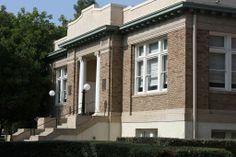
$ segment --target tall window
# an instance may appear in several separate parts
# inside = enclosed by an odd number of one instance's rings
[[[231,35],[225,34],[213,34],[210,36],[210,40],[209,44],[210,48],[209,61],[209,85],[211,88],[222,89],[230,91],[233,89],[236,89],[236,38]]]
[[[57,70],[56,73],[56,99],[58,104],[62,104],[67,101],[67,68],[61,68]]]
[[[135,89],[136,93],[142,93],[154,91],[162,91],[166,89],[167,89],[167,63],[168,59],[167,52],[168,44],[167,39],[161,39],[161,40],[150,43],[143,44],[136,47],[136,59],[135,64],[136,62],[135,83]]]

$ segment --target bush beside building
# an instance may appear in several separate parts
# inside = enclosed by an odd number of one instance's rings
[[[2,157],[43,157],[41,156],[48,157],[148,157],[187,157],[185,156],[192,157],[234,157],[232,153],[224,149],[209,148],[193,147],[164,147],[155,145],[145,144],[124,143],[118,142],[114,143],[108,142],[64,142],[43,142],[25,143],[21,142],[11,143],[0,143],[0,153]]]

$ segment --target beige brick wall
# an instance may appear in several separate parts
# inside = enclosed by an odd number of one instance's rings
[[[163,93],[159,93],[150,95],[140,95],[142,96],[136,95],[134,97],[134,61],[135,63],[134,56],[134,49],[132,45],[128,45],[128,46],[124,48],[123,65],[123,112],[127,112],[146,111],[166,109],[181,108],[185,108],[185,71],[185,33],[186,33],[185,29],[179,29],[181,30],[174,31],[167,34],[168,42],[168,91]]]
[[[186,38],[186,30],[184,29],[180,29],[182,30],[175,31],[168,34],[168,51],[169,55],[168,62],[168,107],[166,108],[184,108],[186,104],[186,86],[186,70],[185,72],[186,66],[186,51],[185,47]]]
[[[197,92],[198,90],[197,99],[197,104],[199,109],[208,109],[208,58],[208,53],[209,49],[208,44],[209,31],[205,30],[202,30],[198,29],[197,34],[197,61],[198,59],[197,66],[197,70],[198,68],[197,75]],[[187,31],[186,40],[186,52],[187,50],[186,56],[187,54],[186,61],[186,75],[187,79],[186,84],[186,104],[187,108],[192,108],[192,95],[193,91],[192,80],[193,82],[192,75],[192,71],[193,67],[192,62],[192,28],[187,28],[186,31]]]
[[[100,111],[103,112],[111,111],[112,112],[121,112],[122,108],[122,85],[121,87],[122,81],[122,55],[123,57],[121,43],[122,42],[121,37],[117,35],[114,35],[110,38],[112,39],[111,46],[110,50],[106,52],[101,54],[101,74],[100,91],[101,95],[100,104]]]
[[[192,104],[193,94],[192,96],[193,90],[193,86],[192,81],[193,83],[192,74],[192,68],[193,70],[192,63],[193,63],[192,56],[192,43],[193,39],[192,34],[192,28],[186,28],[186,59],[185,57],[186,63],[186,108],[192,108]]]
[[[109,52],[103,53],[101,55],[101,77],[100,82],[101,80],[100,85],[100,112],[103,113],[107,112],[108,111],[109,97],[109,89],[110,83],[109,85],[110,79],[109,73],[110,61],[109,63],[110,57],[110,50]]]
[[[209,77],[208,67],[209,53],[209,32],[236,33],[236,21],[232,18],[227,17],[217,16],[198,15],[197,20],[197,25],[198,29],[197,34],[197,70],[198,68],[197,75],[198,75],[197,80],[197,88],[198,92],[197,97],[198,117],[198,121],[211,122],[230,122],[235,121],[233,114],[229,113],[236,110],[236,92],[229,92],[210,90],[208,85]],[[187,113],[186,120],[192,120],[192,115],[191,117],[192,112],[191,107],[192,109],[192,16],[188,14],[187,27],[186,47],[187,53],[187,57],[186,59],[187,63],[186,68],[187,80],[186,84],[187,86],[186,90],[187,98],[187,109],[188,107]]]
[[[69,52],[67,58],[67,64],[63,65],[66,66],[67,66],[67,87],[68,91],[67,96],[67,102],[66,102],[62,105],[57,105],[55,108],[55,115],[56,115],[58,111],[60,115],[63,116],[70,114],[72,114],[76,112],[78,92],[74,92],[78,90],[77,81],[76,77],[78,76],[78,64],[75,60],[74,51],[72,50],[70,51]],[[55,75],[54,78],[55,80]]]
[[[111,111],[114,112],[121,112],[122,110],[122,65],[123,61],[122,40],[121,36],[117,35],[113,35],[112,38],[112,49],[111,54],[112,52],[111,71],[111,99],[112,107]]]
[[[112,112],[126,112],[145,111],[180,108],[192,108],[192,16],[187,14],[187,27],[172,31],[167,34],[166,35],[168,39],[168,90],[166,93],[138,96],[134,96],[134,45],[122,45],[123,39],[117,35],[112,36],[111,48],[101,54],[101,74],[100,91],[101,95],[100,102],[100,109],[102,113],[111,109]],[[236,93],[230,92],[213,92],[208,90],[208,59],[209,49],[208,44],[210,31],[232,33],[236,33],[236,21],[231,18],[198,15],[198,36],[197,41],[198,55],[197,57],[198,61],[197,65],[198,69],[198,78],[197,82],[198,86],[198,93],[197,97],[198,103],[198,108],[202,110],[236,110]],[[70,110],[76,110],[78,99],[78,90],[79,68],[78,63],[68,62],[68,86],[71,86],[71,95],[68,95],[68,101],[63,112],[66,113]],[[80,51],[84,51],[81,48]]]
[[[123,86],[122,91],[123,91],[122,98],[123,103],[122,106],[123,112],[127,112],[132,111],[131,107],[132,101],[132,76],[133,78],[132,74],[133,68],[132,63],[133,65],[132,58],[133,54],[132,50],[133,48],[130,44],[129,46],[125,46],[123,49],[123,69],[122,73],[123,77],[123,81],[122,86]]]

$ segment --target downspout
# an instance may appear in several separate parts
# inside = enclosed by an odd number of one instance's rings
[[[193,139],[196,139],[197,137],[197,16],[195,12],[193,15],[193,108],[192,112],[193,110],[192,116],[193,114],[193,127],[192,129]]]

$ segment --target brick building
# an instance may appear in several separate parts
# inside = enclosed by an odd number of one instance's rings
[[[138,5],[130,7],[114,4],[110,4],[100,8],[94,5],[83,10],[80,17],[68,25],[67,37],[55,41],[55,51],[48,55],[54,74],[54,81],[56,94],[55,99],[55,111],[63,117],[60,125],[55,128],[49,122],[51,118],[40,118],[39,123],[39,135],[31,136],[29,140],[43,140],[47,139],[58,140],[114,140],[118,137],[162,137],[207,139],[212,138],[236,138],[236,0],[148,0]],[[86,83],[92,87],[86,92],[85,103],[85,109],[86,115],[82,116],[82,91]],[[29,136],[25,134],[25,130],[21,129],[16,135]]]

